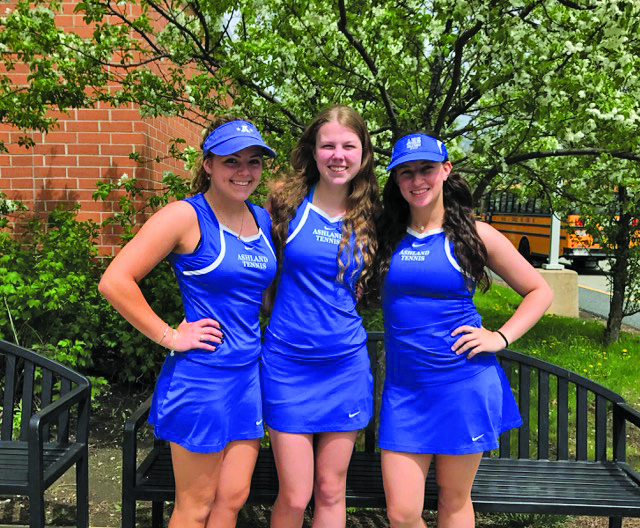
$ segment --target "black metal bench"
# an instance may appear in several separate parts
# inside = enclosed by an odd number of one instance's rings
[[[0,352],[4,357],[2,364],[3,374],[0,389],[3,403],[0,434],[0,496],[27,496],[29,500],[29,518],[31,528],[45,527],[44,491],[75,464],[76,474],[77,528],[85,528],[89,526],[88,505],[88,441],[91,392],[89,381],[84,377],[61,365],[24,348],[0,340]]]
[[[471,494],[477,512],[494,512],[585,515],[610,517],[609,528],[622,528],[622,517],[640,517],[640,476],[626,462],[627,423],[636,426],[635,438],[640,439],[640,414],[625,403],[620,396],[577,374],[517,352],[505,350],[498,354],[518,401],[524,425],[518,430],[502,434],[499,450],[484,454]],[[126,421],[123,447],[122,512],[124,528],[133,528],[137,501],[152,501],[152,522],[154,527],[162,527],[163,503],[174,499],[174,484],[169,448],[164,442],[155,441],[154,446],[138,466],[137,436],[149,412],[150,398]],[[370,333],[368,346],[375,380],[375,413],[352,457],[347,480],[347,505],[355,507],[385,507],[379,452],[374,449],[383,376],[382,333]],[[252,480],[249,503],[272,504],[276,497],[278,486],[276,469],[270,449],[262,448]],[[427,479],[425,509],[437,510],[437,489],[432,471]]]

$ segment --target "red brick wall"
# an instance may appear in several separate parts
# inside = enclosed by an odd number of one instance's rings
[[[4,140],[10,152],[0,155],[0,188],[9,198],[23,201],[32,211],[45,213],[52,210],[58,205],[80,203],[81,209],[77,219],[90,219],[101,222],[117,208],[115,202],[97,202],[92,199],[98,180],[117,180],[126,173],[131,178],[137,178],[145,188],[159,188],[163,173],[168,170],[185,177],[189,176],[182,163],[170,158],[155,162],[156,157],[168,157],[169,139],[176,136],[185,138],[188,145],[198,146],[201,128],[178,118],[141,119],[137,110],[132,108],[72,110],[69,117],[60,120],[57,129],[47,134],[37,133],[27,134],[35,141],[35,147],[28,149],[17,145],[17,138],[25,133],[5,126],[0,127],[0,139]],[[110,237],[102,241],[105,253],[112,253],[115,241]],[[138,152],[146,162],[142,163],[129,159],[130,152]]]
[[[115,203],[96,202],[91,198],[99,180],[117,180],[124,174],[136,178],[147,188],[160,188],[159,183],[165,171],[171,171],[181,176],[189,177],[182,163],[172,159],[154,161],[155,157],[167,158],[170,138],[183,137],[190,146],[198,146],[202,128],[179,118],[160,118],[142,119],[137,109],[132,106],[117,108],[102,105],[94,109],[71,110],[68,114],[52,111],[51,116],[58,118],[58,126],[47,134],[26,132],[0,124],[0,137],[10,152],[0,155],[0,190],[10,198],[22,201],[33,211],[43,213],[53,210],[57,205],[80,203],[81,209],[78,220],[92,219],[99,223],[115,211]],[[86,27],[80,15],[72,14],[76,2],[65,2],[56,20],[59,27],[64,27],[84,36],[90,36],[90,28]],[[113,254],[119,239],[106,233],[101,240],[101,251],[106,254]],[[14,84],[26,83],[26,68],[18,68],[11,74]],[[18,137],[27,135],[35,141],[35,147],[28,149],[18,145]],[[128,159],[131,152],[140,153],[143,163]]]

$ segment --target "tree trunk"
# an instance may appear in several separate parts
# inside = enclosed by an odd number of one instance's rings
[[[613,244],[613,260],[610,272],[610,279],[612,286],[612,295],[604,338],[605,344],[610,345],[618,340],[622,321],[624,315],[625,295],[629,278],[628,269],[630,246],[632,230],[636,231],[631,225],[631,216],[627,210],[627,197],[626,188],[621,185],[618,190],[617,200],[619,215],[616,221],[617,227]]]
[[[606,328],[604,336],[604,340],[606,345],[614,343],[618,340],[623,317],[624,297],[626,289],[626,273],[620,270],[618,264],[623,262],[620,258],[616,256],[615,261],[615,272],[613,268],[611,269],[612,294]]]

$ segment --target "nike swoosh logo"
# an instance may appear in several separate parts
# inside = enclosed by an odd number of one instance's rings
[[[361,411],[358,411],[354,413],[350,413],[348,414],[349,418],[352,418],[359,414],[360,414]]]
[[[474,442],[478,440],[484,436],[484,434],[482,434],[478,436],[472,438],[472,442],[473,440]]]
[[[261,425],[263,421],[262,419],[260,420],[255,422],[256,425]]]

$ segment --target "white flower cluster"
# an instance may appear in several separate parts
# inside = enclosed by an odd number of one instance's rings
[[[8,199],[0,197],[0,214],[5,215],[11,214],[19,209],[18,202]]]

